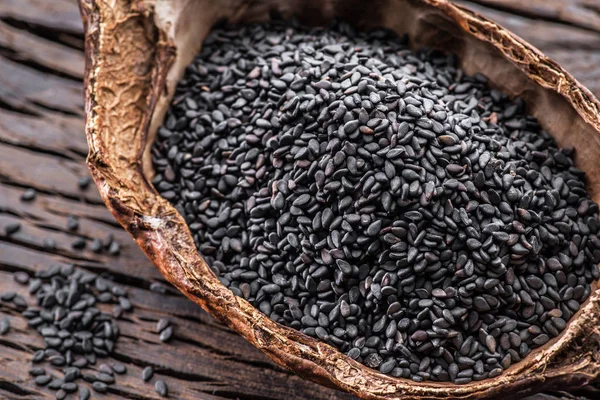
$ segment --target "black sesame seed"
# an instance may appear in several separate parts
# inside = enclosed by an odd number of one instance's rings
[[[164,329],[170,325],[170,321],[166,318],[161,318],[157,323],[156,328],[156,332],[159,333],[163,331]]]
[[[29,372],[32,376],[36,376],[45,375],[46,373],[45,369],[40,367],[35,367],[31,369],[30,368]]]
[[[47,250],[55,250],[57,246],[57,244],[55,240],[51,238],[44,238],[43,243],[44,248]]]
[[[128,371],[127,370],[126,366],[120,363],[113,363],[112,362],[111,367],[115,373],[120,374],[124,374]]]
[[[120,251],[120,245],[116,242],[113,241],[108,248],[108,254],[114,256],[119,255]]]
[[[162,283],[158,282],[152,282],[149,287],[150,291],[157,293],[164,294],[167,292],[167,288]]]
[[[12,300],[12,301],[17,307],[21,308],[25,308],[27,307],[27,303],[25,299],[21,296],[20,295],[16,295]]]
[[[18,283],[23,284],[27,284],[29,281],[29,274],[26,273],[21,271],[20,271],[13,273],[13,279]]]
[[[62,384],[64,384],[64,380],[60,379],[53,379],[48,385],[49,388],[55,390],[57,390],[61,388]]]
[[[37,350],[34,354],[32,360],[34,363],[42,361],[45,357],[45,354],[43,350]]]
[[[98,253],[102,252],[103,249],[103,245],[101,240],[97,238],[94,238],[91,243],[90,246],[90,250],[94,252],[94,253]]]
[[[170,326],[169,326],[162,331],[159,336],[160,341],[165,342],[169,341],[171,338],[173,334],[173,328]]]
[[[15,233],[21,229],[21,223],[15,222],[17,223],[10,223],[6,225],[5,225],[4,229],[5,233],[7,236]]]
[[[161,380],[157,380],[155,383],[155,389],[158,394],[163,397],[167,397],[168,393],[168,388],[165,382]]]
[[[72,382],[76,379],[81,375],[79,368],[75,367],[69,367],[64,370],[64,376],[63,378],[65,382]]]
[[[98,381],[96,381],[92,383],[92,387],[96,392],[101,393],[106,393],[108,389],[108,387],[106,383]]]
[[[130,301],[130,300],[125,297],[119,297],[119,304],[122,310],[125,311],[129,311],[132,309],[132,305]]]
[[[99,381],[100,381],[108,384],[116,382],[113,376],[109,374],[105,373],[98,373],[96,376],[96,380]]]
[[[67,229],[71,231],[75,231],[78,230],[79,226],[79,222],[77,218],[75,216],[69,215],[67,218],[67,224],[66,222]]]
[[[13,291],[8,291],[10,292],[5,292],[0,295],[0,299],[3,301],[12,301],[17,294]]]
[[[86,387],[83,386],[79,386],[79,392],[78,396],[79,400],[87,400],[89,399],[91,395],[90,390]]]
[[[145,382],[149,381],[152,377],[154,372],[152,367],[150,366],[148,366],[144,368],[142,372],[142,380]]]
[[[5,315],[0,321],[0,335],[4,335],[9,331],[10,327],[10,320]]]
[[[61,385],[61,389],[68,393],[71,393],[77,391],[78,387],[79,386],[75,383],[71,382],[68,382]]]
[[[99,371],[105,374],[111,375],[111,377],[114,373],[113,374],[113,370],[109,365],[102,363],[104,364],[100,364],[100,365],[98,368]]]
[[[37,385],[44,386],[48,384],[51,380],[52,379],[50,376],[46,375],[38,375],[40,376],[36,376],[34,380]]]
[[[23,201],[32,201],[36,198],[37,194],[36,190],[32,188],[28,188],[22,193],[20,199]]]
[[[82,237],[77,237],[71,244],[71,246],[73,249],[80,250],[84,249],[86,246],[86,239]]]
[[[79,178],[77,183],[80,189],[82,190],[86,190],[89,186],[91,182],[91,178],[87,176],[83,177],[81,177]]]
[[[35,294],[41,287],[42,283],[41,279],[35,278],[30,281],[29,284],[28,290],[30,294]]]

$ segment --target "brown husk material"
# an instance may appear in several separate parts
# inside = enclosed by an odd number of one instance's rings
[[[470,74],[481,72],[489,77],[492,85],[509,94],[523,97],[531,111],[562,146],[576,147],[576,164],[588,174],[590,192],[595,202],[600,202],[600,104],[594,96],[556,63],[522,40],[491,21],[445,0],[372,0],[368,1],[328,0],[307,1],[179,0],[80,0],[86,35],[85,105],[87,114],[86,131],[89,147],[88,165],[106,205],[166,278],[187,296],[215,317],[235,330],[279,364],[308,379],[353,393],[365,399],[458,399],[516,398],[539,391],[588,384],[600,374],[599,344],[600,340],[600,294],[595,285],[592,294],[561,335],[497,377],[460,386],[447,383],[417,382],[387,376],[359,364],[330,346],[273,322],[243,299],[236,297],[217,279],[198,252],[184,220],[168,202],[157,194],[150,182],[153,173],[148,150],[165,113],[176,84],[213,25],[224,18],[231,22],[247,22],[267,19],[271,16],[297,17],[304,23],[323,24],[336,17],[363,27],[383,26],[410,35],[411,45],[436,47],[458,54],[463,69]]]

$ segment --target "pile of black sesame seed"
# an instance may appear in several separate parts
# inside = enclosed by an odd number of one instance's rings
[[[598,277],[600,242],[598,235],[598,208],[585,190],[584,173],[573,165],[572,150],[560,149],[534,118],[525,113],[524,104],[488,87],[485,76],[465,76],[453,56],[430,50],[411,52],[403,40],[383,31],[360,33],[341,23],[327,29],[272,23],[214,30],[196,60],[186,71],[153,149],[156,189],[183,214],[199,249],[225,285],[272,319],[330,344],[368,366],[395,377],[463,383],[495,376],[559,334],[590,293],[590,282]]]
[[[29,372],[37,386],[44,386],[56,391],[56,399],[65,399],[69,394],[77,392],[79,400],[88,400],[91,395],[91,390],[79,381],[87,381],[96,393],[107,393],[115,380],[115,374],[127,374],[127,367],[119,362],[102,363],[96,367],[97,359],[112,355],[120,332],[117,320],[122,317],[124,311],[129,312],[133,308],[126,291],[108,276],[103,276],[80,269],[71,264],[63,265],[52,265],[48,269],[36,271],[33,277],[23,271],[13,272],[13,280],[22,285],[28,285],[29,294],[36,297],[37,306],[30,306],[26,298],[15,291],[0,292],[0,301],[13,306],[27,319],[29,327],[36,330],[44,339],[44,347],[33,354],[32,363],[39,365],[44,362],[50,363],[53,370],[62,369],[62,378],[40,366],[32,367]],[[89,249],[96,253],[105,252],[113,257],[119,255],[121,249],[111,233],[103,239],[93,238]],[[157,324],[157,333],[161,342],[168,342],[173,336],[173,327],[168,319],[162,317]],[[10,335],[11,323],[8,315],[0,318],[0,336]],[[24,202],[36,201],[37,191],[32,188],[26,188],[19,199]],[[158,378],[155,382],[155,391],[162,397],[168,397],[168,385]],[[69,215],[66,222],[67,229],[72,232],[79,231],[79,221],[75,216]],[[21,223],[6,224],[4,232],[9,238],[21,230]],[[153,292],[164,294],[169,290],[166,285],[154,281],[149,288]],[[87,238],[79,235],[72,244],[73,249],[85,249]],[[141,378],[145,383],[153,377],[153,367],[147,366],[143,371]],[[43,243],[46,250],[52,251],[56,249],[56,242],[51,238],[45,238]],[[86,190],[91,180],[88,176],[78,179],[80,190]],[[112,313],[102,312],[98,307],[100,303],[113,304]]]
[[[36,298],[38,306],[29,306],[25,298],[13,291],[3,293],[0,297],[2,301],[13,303],[28,320],[28,325],[37,330],[44,339],[44,349],[36,350],[31,361],[36,364],[47,360],[53,366],[63,368],[63,377],[56,377],[41,367],[35,367],[30,370],[31,375],[35,377],[35,384],[57,390],[56,398],[65,398],[68,393],[79,392],[79,399],[86,399],[91,396],[88,388],[76,382],[81,379],[88,381],[97,393],[106,393],[109,385],[115,382],[114,374],[124,374],[127,368],[119,363],[101,364],[96,375],[84,372],[84,368],[96,364],[98,358],[102,358],[112,354],[120,332],[116,320],[123,312],[133,309],[125,291],[109,279],[77,269],[71,264],[63,266],[54,265],[45,270],[37,271],[33,278],[23,271],[15,272],[13,276],[16,282],[28,286],[28,292]],[[115,303],[112,314],[100,310],[97,305],[101,303]],[[4,333],[8,331],[8,323]]]
[[[36,297],[38,306],[28,306],[27,299],[13,291],[0,293],[0,300],[14,305],[28,321],[29,327],[36,329],[44,339],[44,348],[38,350],[33,354],[32,363],[39,364],[46,361],[53,366],[62,368],[63,376],[58,377],[40,366],[34,367],[29,371],[37,385],[44,386],[56,391],[56,399],[63,399],[70,393],[78,392],[79,398],[83,400],[90,398],[91,392],[80,380],[87,381],[96,393],[107,393],[111,384],[115,383],[115,374],[126,374],[127,367],[119,362],[103,363],[96,367],[97,360],[112,355],[120,332],[117,319],[121,317],[123,312],[132,310],[132,305],[125,290],[108,278],[78,269],[70,264],[63,266],[53,265],[47,269],[36,272],[33,278],[23,271],[17,271],[12,276],[17,283],[28,286],[28,292]],[[167,318],[161,318],[157,324],[157,331],[162,342],[167,342],[173,336],[173,328]],[[168,388],[165,382],[159,379],[155,383],[155,391],[165,398],[168,394]],[[10,319],[5,316],[0,321],[0,335],[6,335],[10,329]],[[142,379],[145,383],[153,377],[153,368],[149,366],[143,370]],[[113,304],[112,313],[102,311],[97,307],[100,303]],[[94,375],[89,368],[97,369]]]

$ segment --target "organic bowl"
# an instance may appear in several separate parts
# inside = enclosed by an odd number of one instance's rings
[[[216,318],[232,328],[282,366],[310,380],[353,393],[365,399],[471,399],[519,397],[539,391],[585,385],[600,375],[600,295],[594,282],[591,294],[560,336],[539,348],[497,377],[462,385],[448,383],[420,382],[384,375],[353,360],[332,347],[273,321],[221,284],[197,250],[185,221],[170,203],[159,195],[151,184],[153,172],[149,149],[165,114],[177,83],[213,25],[221,21],[236,23],[295,17],[307,24],[324,24],[335,18],[348,21],[360,27],[387,27],[401,34],[409,33],[411,47],[436,47],[457,55],[462,69],[469,74],[480,72],[488,77],[492,86],[525,100],[529,110],[554,137],[560,146],[576,148],[576,165],[587,173],[589,191],[594,201],[600,201],[600,102],[567,72],[532,46],[495,23],[467,9],[444,0],[404,0],[338,1],[266,0],[79,0],[85,26],[86,53],[85,89],[86,131],[89,147],[88,165],[106,205],[166,278],[182,292]]]

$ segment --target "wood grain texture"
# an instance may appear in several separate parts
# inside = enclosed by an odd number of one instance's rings
[[[36,35],[32,34],[25,30],[16,28],[5,22],[0,22],[0,49],[4,49],[6,57],[15,59],[17,61],[31,65],[35,68],[40,68],[49,74],[69,77],[79,80],[83,78],[82,73],[84,66],[84,60],[81,51],[73,49]]]
[[[469,0],[490,8],[506,11],[513,14],[546,21],[560,23],[565,25],[587,29],[591,31],[600,32],[600,3],[596,0]]]
[[[24,287],[15,283],[9,273],[16,271],[34,272],[54,264],[64,265],[72,263],[81,268],[110,276],[127,288],[135,310],[119,322],[123,335],[118,342],[114,359],[127,365],[130,374],[118,377],[109,394],[93,398],[159,399],[153,385],[141,382],[141,370],[149,364],[156,369],[155,377],[166,380],[172,398],[217,400],[352,399],[348,395],[304,381],[275,365],[256,349],[169,287],[164,295],[148,290],[153,281],[167,284],[126,233],[121,230],[103,205],[95,187],[82,192],[76,185],[77,178],[88,175],[84,162],[87,146],[83,132],[81,79],[83,62],[81,22],[75,0],[0,0],[0,293],[9,290],[18,291],[31,301]],[[598,96],[600,92],[600,3],[596,0],[474,0],[460,2],[497,21],[535,45],[555,59]],[[42,346],[41,338],[26,326],[26,321],[11,305],[0,302],[0,315],[8,315],[12,325],[11,333],[0,337],[0,399],[51,399],[54,393],[35,385],[29,373],[31,353]],[[112,234],[122,246],[121,256],[115,257],[70,248],[76,234],[66,230],[67,215],[77,215],[80,221],[78,234],[90,239]],[[588,387],[575,394],[559,393],[534,395],[528,400],[591,399],[600,396],[596,388]],[[170,343],[161,345],[154,328],[157,320],[167,316],[175,327],[175,338]],[[40,190],[35,202],[25,203],[18,199],[26,186]],[[5,225],[18,221],[23,225],[20,231],[8,238],[4,233]],[[53,238],[57,244],[56,250],[48,251],[43,246],[43,238]],[[61,376],[60,370],[50,368],[53,374]]]
[[[571,73],[598,97],[600,96],[599,64],[600,58],[600,1],[595,0],[456,0],[457,3],[467,6],[475,11],[496,21],[540,49],[547,55],[555,60]]]
[[[2,0],[0,3],[0,19],[20,22],[37,26],[35,27],[45,28],[55,34],[65,33],[70,34],[83,35],[83,29],[78,8],[76,2],[72,0]]]

